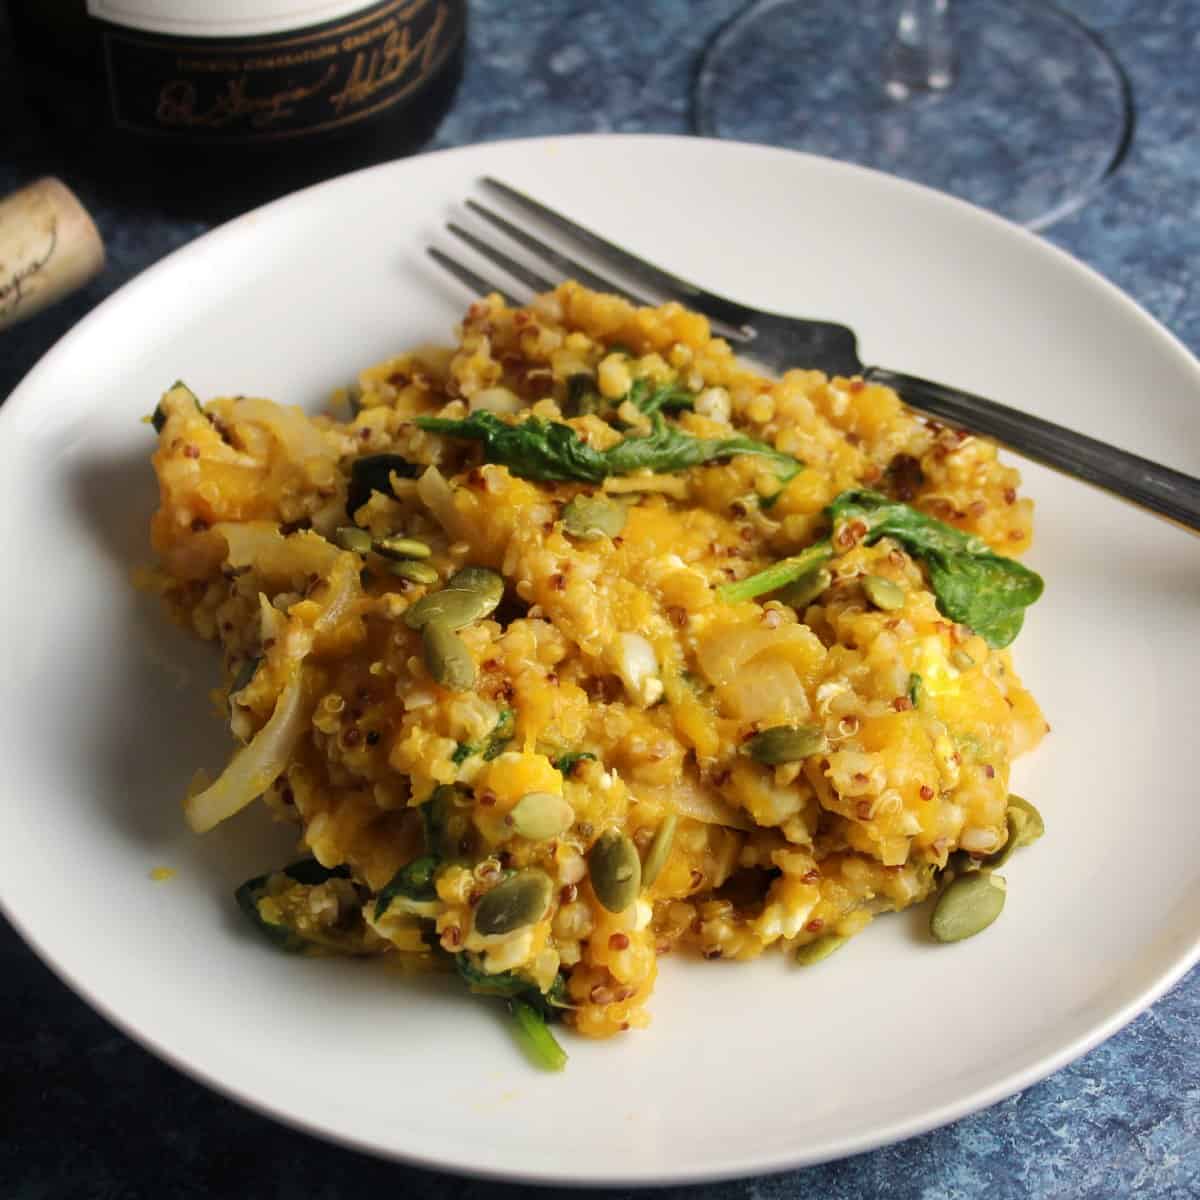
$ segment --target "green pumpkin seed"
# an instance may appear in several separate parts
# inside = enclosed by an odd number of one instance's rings
[[[955,647],[950,654],[950,660],[953,666],[960,671],[965,671],[973,668],[976,664],[974,657],[960,647]]]
[[[497,607],[503,597],[505,584],[502,576],[491,570],[476,566],[466,566],[457,571],[448,581],[447,586],[451,588],[472,591],[478,593],[484,606],[481,616],[487,615]]]
[[[808,606],[827,590],[832,585],[832,574],[827,568],[821,567],[808,572],[775,593],[775,598],[793,608],[802,609]]]
[[[849,939],[843,936],[835,934],[824,934],[798,948],[795,957],[796,963],[801,966],[811,966],[827,958],[843,946]]]
[[[862,580],[863,589],[868,599],[874,607],[883,611],[895,611],[903,608],[905,601],[905,592],[899,585],[888,579],[874,575],[865,575]]]
[[[448,861],[455,861],[461,858],[465,852],[463,843],[471,841],[472,827],[470,812],[473,802],[469,791],[457,785],[441,785],[434,789],[429,800],[422,806],[427,850],[432,855]]]
[[[678,822],[676,813],[669,813],[664,819],[655,833],[648,848],[641,870],[641,882],[643,888],[649,888],[656,880],[666,862],[670,852]]]
[[[956,877],[942,892],[933,910],[930,921],[930,931],[935,940],[944,943],[952,943],[974,936],[992,924],[1000,914],[1004,906],[1006,893],[1006,880],[986,870]]]
[[[635,845],[625,834],[615,830],[608,830],[597,839],[588,856],[589,870],[592,886],[598,900],[609,911],[619,913],[625,911],[636,899],[641,887],[641,865]]]
[[[615,537],[620,534],[626,523],[627,515],[626,506],[602,496],[577,495],[563,509],[561,519],[564,531],[572,537],[586,541],[598,540],[607,537]]]
[[[432,552],[431,548],[425,543],[416,539],[400,536],[391,536],[375,540],[374,545],[375,552],[384,557],[397,560],[410,559],[424,559],[429,557]]]
[[[1011,811],[1006,813],[1007,838],[1002,847],[982,860],[982,865],[990,870],[996,869],[1006,864],[1021,844],[1020,837],[1019,820],[1015,820]]]
[[[342,549],[361,555],[371,551],[373,542],[370,534],[366,530],[351,526],[338,527],[333,538]]]
[[[967,851],[957,850],[949,854],[946,865],[941,871],[941,882],[946,885],[955,878],[965,874],[980,871],[982,864],[981,860],[976,858]]]
[[[390,561],[386,564],[386,568],[390,574],[416,584],[430,585],[437,582],[439,577],[436,569],[426,562],[410,560]]]
[[[743,746],[744,752],[757,761],[767,765],[774,765],[800,761],[812,755],[824,752],[829,747],[824,733],[819,727],[812,725],[780,725],[764,730],[750,738]]]
[[[574,820],[574,811],[569,803],[560,796],[547,792],[531,792],[521,797],[510,813],[514,829],[522,836],[534,841],[546,841],[559,836],[569,828]]]
[[[452,629],[463,628],[484,616],[492,607],[478,591],[449,586],[421,598],[404,613],[405,624],[414,629],[421,629],[427,624],[435,621]]]
[[[1044,834],[1044,821],[1036,808],[1021,797],[1010,793],[1006,813],[1007,839],[1003,847],[984,860],[985,866],[991,870],[1003,866],[1018,848],[1031,844]]]
[[[456,693],[471,690],[476,680],[476,666],[465,644],[450,626],[434,619],[422,627],[423,658],[432,678],[439,684]]]
[[[537,869],[528,869],[519,872],[501,883],[482,897],[475,910],[474,924],[477,931],[486,936],[503,935],[536,923],[545,916],[555,887],[548,875]]]
[[[1033,804],[1016,794],[1009,794],[1007,801],[1008,805],[1007,813],[1018,818],[1021,831],[1021,845],[1028,845],[1039,839],[1045,832],[1045,825],[1041,814]]]

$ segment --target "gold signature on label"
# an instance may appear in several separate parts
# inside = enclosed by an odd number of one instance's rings
[[[197,90],[194,84],[184,80],[174,80],[163,86],[156,112],[159,122],[165,125],[220,128],[249,115],[251,127],[261,129],[294,114],[296,104],[321,92],[333,83],[337,75],[337,67],[331,64],[321,79],[312,85],[292,87],[263,97],[254,97],[249,94],[249,79],[244,76],[228,80],[224,89],[210,108],[197,113]]]
[[[346,107],[364,103],[380,90],[393,85],[407,74],[413,63],[419,63],[419,73],[423,74],[431,68],[435,59],[439,40],[446,18],[446,10],[440,5],[433,21],[424,35],[414,41],[408,26],[392,30],[381,46],[357,53],[349,78],[342,89],[329,98],[339,116]]]
[[[270,59],[231,59],[230,65],[242,71],[226,80],[222,90],[208,107],[201,107],[200,93],[195,83],[187,79],[175,78],[162,85],[156,109],[156,120],[163,126],[220,129],[245,119],[254,130],[268,130],[296,114],[298,105],[324,93],[337,118],[352,119],[354,110],[365,105],[382,90],[394,88],[411,73],[417,81],[435,66],[448,16],[446,5],[438,4],[430,24],[420,36],[414,36],[410,20],[426,7],[426,0],[419,0],[364,33],[342,39],[342,62],[330,63],[320,79],[310,84],[292,86],[263,95],[252,94],[253,69],[271,65]],[[327,43],[304,50],[303,57],[311,60],[334,53],[336,43]],[[354,55],[342,85],[338,88],[351,50]]]
[[[19,307],[28,294],[27,284],[46,268],[56,251],[58,240],[58,224],[56,218],[52,218],[46,231],[49,241],[44,253],[40,256],[11,271],[7,278],[0,278],[0,316],[7,316]]]

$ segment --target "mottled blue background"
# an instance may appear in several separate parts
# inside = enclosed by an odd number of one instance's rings
[[[419,1195],[438,1200],[515,1200],[530,1189],[478,1183],[380,1162],[293,1133],[211,1094],[130,1043],[57,981],[0,921],[0,1063],[0,1196],[3,1200],[264,1197],[292,1200]],[[787,1198],[945,1200],[969,1197],[1151,1197],[1164,1200],[1200,1196],[1200,971],[1194,971],[1130,1027],[1052,1078],[955,1125],[871,1154],[779,1177],[662,1192],[690,1200],[780,1200]],[[465,83],[433,146],[576,131],[690,132],[691,83],[701,50],[742,0],[520,0],[474,0]],[[1200,347],[1200,132],[1200,4],[1193,0],[1072,0],[1068,7],[1102,34],[1131,79],[1137,114],[1136,135],[1125,163],[1083,210],[1051,229],[1049,237],[1125,289],[1196,352]],[[111,203],[52,156],[23,115],[4,53],[6,30],[0,17],[0,192],[54,168],[67,176],[96,214],[110,252],[106,273],[76,297],[0,338],[0,396],[7,396],[23,375],[71,324],[122,283],[206,227]]]

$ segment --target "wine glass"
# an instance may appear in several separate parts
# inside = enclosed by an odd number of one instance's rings
[[[755,0],[717,34],[701,63],[695,98],[696,124],[702,134],[789,147],[874,167],[952,193],[1034,229],[1042,229],[1081,206],[1122,158],[1132,132],[1130,89],[1123,71],[1099,37],[1068,12],[1041,0]]]

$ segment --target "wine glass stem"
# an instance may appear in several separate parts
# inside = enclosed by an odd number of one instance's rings
[[[955,74],[954,34],[952,20],[952,0],[899,0],[898,13],[894,36],[884,55],[884,81],[886,93],[894,100],[903,101],[916,94],[944,91],[953,85]]]

